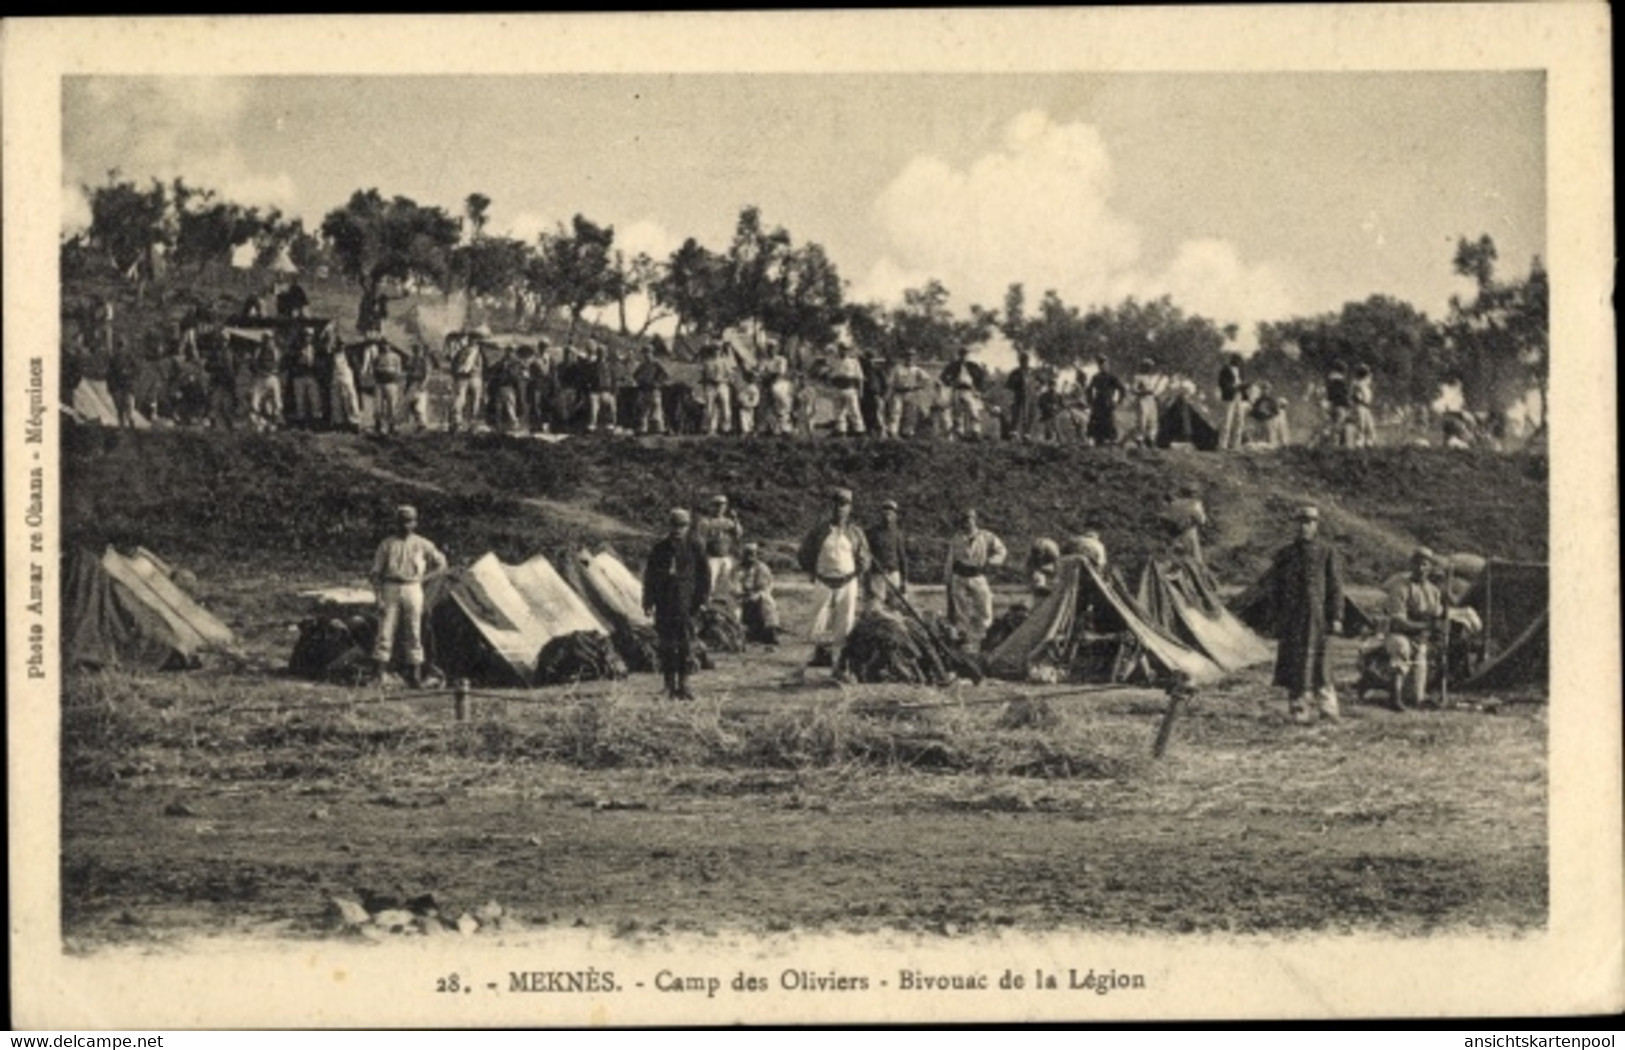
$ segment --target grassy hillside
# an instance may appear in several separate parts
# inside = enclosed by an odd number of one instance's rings
[[[856,490],[858,518],[871,521],[882,498],[899,500],[921,580],[939,577],[944,538],[959,507],[974,505],[1020,560],[1033,538],[1099,528],[1115,560],[1130,568],[1162,540],[1156,517],[1165,498],[1187,483],[1197,486],[1209,507],[1209,556],[1221,577],[1240,584],[1253,578],[1290,533],[1289,511],[1305,499],[1322,506],[1330,533],[1345,546],[1354,578],[1372,582],[1397,569],[1413,543],[1508,558],[1545,560],[1549,548],[1546,459],[1402,447],[1359,452],[1294,448],[1271,454],[1230,455],[1109,449],[841,441],[572,439],[553,444],[488,436],[417,435],[396,439],[292,433],[262,435],[200,431],[121,432],[71,427],[64,432],[63,502],[65,539],[71,543],[139,542],[185,563],[295,565],[351,576],[366,562],[395,502],[412,501],[422,510],[425,532],[464,561],[491,549],[510,560],[569,544],[611,542],[630,556],[642,555],[671,505],[701,506],[715,492],[730,495],[750,536],[762,541],[773,563],[788,567],[798,537],[824,510],[826,488],[837,483]]]

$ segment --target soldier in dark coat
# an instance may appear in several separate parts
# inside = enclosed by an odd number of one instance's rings
[[[665,695],[671,699],[693,700],[688,684],[695,635],[694,618],[708,603],[711,590],[711,574],[704,550],[689,530],[690,516],[686,510],[679,508],[670,512],[670,532],[651,549],[644,569],[642,603],[644,610],[652,616],[659,641],[659,660],[665,684]]]
[[[1340,631],[1344,597],[1340,554],[1318,535],[1319,515],[1317,507],[1305,506],[1297,514],[1299,537],[1277,554],[1271,573],[1279,645],[1273,683],[1288,690],[1290,712],[1294,721],[1304,725],[1314,720],[1304,703],[1304,694],[1314,693],[1321,718],[1338,720],[1338,703],[1325,658],[1328,635]]]

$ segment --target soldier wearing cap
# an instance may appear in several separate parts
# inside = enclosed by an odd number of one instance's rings
[[[941,384],[951,392],[952,435],[961,439],[979,439],[981,434],[982,393],[987,377],[985,367],[970,359],[970,347],[960,346],[956,359],[944,368],[939,377]]]
[[[949,539],[945,579],[947,583],[948,621],[965,632],[967,646],[975,652],[993,619],[993,595],[987,576],[987,570],[1004,564],[1007,554],[1006,546],[993,532],[979,527],[976,510],[967,507],[960,515],[960,530]]]
[[[832,491],[829,516],[808,531],[798,551],[798,565],[821,587],[821,600],[814,619],[812,634],[815,647],[812,666],[839,666],[840,652],[856,620],[860,591],[860,580],[869,570],[873,561],[865,532],[851,518],[853,497],[850,489],[838,488]]]
[[[403,505],[396,509],[396,533],[382,541],[376,552],[370,576],[378,602],[379,622],[372,658],[380,677],[389,664],[397,631],[403,632],[409,685],[421,685],[421,669],[424,658],[421,629],[424,610],[423,581],[447,568],[447,558],[433,543],[416,533],[417,511],[413,506]]]
[[[732,584],[741,601],[741,623],[748,641],[760,642],[770,647],[776,646],[778,642],[777,632],[780,625],[773,589],[774,582],[771,570],[759,555],[757,543],[744,543],[741,548],[741,560],[733,573]]]
[[[704,407],[704,428],[707,435],[730,432],[731,427],[731,382],[734,370],[731,352],[726,345],[720,342],[712,342],[702,355],[700,383]]]
[[[453,382],[453,396],[450,414],[450,429],[455,432],[466,424],[472,427],[479,418],[481,411],[481,395],[484,384],[484,356],[481,350],[479,333],[475,331],[447,336],[447,345]]]
[[[619,365],[614,353],[602,342],[593,339],[590,343],[593,355],[584,373],[587,389],[587,401],[589,413],[588,430],[595,431],[601,428],[613,431],[618,421]]]
[[[642,351],[642,360],[633,373],[633,380],[637,387],[638,421],[639,432],[643,434],[664,434],[666,430],[663,402],[664,392],[670,378],[667,369],[656,357],[654,345],[645,345]]]
[[[1290,712],[1294,721],[1304,725],[1314,720],[1304,703],[1305,694],[1314,693],[1321,718],[1338,720],[1338,701],[1327,664],[1326,648],[1329,636],[1340,631],[1344,599],[1341,559],[1335,548],[1319,536],[1320,513],[1315,506],[1303,506],[1296,515],[1298,534],[1294,542],[1279,550],[1271,571],[1272,600],[1279,642],[1273,682],[1288,690]]]
[[[865,429],[861,405],[864,382],[862,365],[850,344],[843,342],[838,346],[838,357],[831,372],[832,382],[836,389],[838,399],[834,428],[835,434],[844,435],[848,433],[863,434]]]
[[[1159,419],[1159,400],[1168,384],[1167,378],[1158,369],[1154,359],[1146,358],[1141,363],[1140,369],[1131,379],[1130,388],[1134,398],[1135,416],[1135,428],[1130,438],[1131,442],[1144,447],[1152,447],[1156,444]]]
[[[930,378],[926,371],[917,364],[915,351],[907,350],[901,360],[894,364],[889,377],[885,432],[886,436],[895,438],[912,436],[917,424],[917,399],[930,382]]]
[[[711,578],[702,547],[690,531],[690,514],[681,507],[669,512],[669,533],[654,544],[646,561],[642,578],[642,604],[644,611],[652,617],[657,635],[660,668],[664,679],[665,694],[669,699],[692,700],[687,680],[693,664],[694,619],[710,600]]]
[[[1420,705],[1425,698],[1431,642],[1436,634],[1441,635],[1445,612],[1440,590],[1431,579],[1431,573],[1436,564],[1434,553],[1427,547],[1419,547],[1412,554],[1409,574],[1392,585],[1385,596],[1384,610],[1388,618],[1384,648],[1388,656],[1391,675],[1390,705],[1396,712]]]
[[[703,547],[710,573],[713,592],[728,586],[734,565],[734,551],[742,537],[742,526],[735,511],[730,508],[727,497],[719,494],[709,500],[709,512],[701,515],[695,525],[695,535]]]
[[[793,429],[793,408],[794,384],[791,378],[790,362],[778,342],[770,342],[765,346],[759,361],[758,379],[767,396],[765,421],[767,433],[789,435]]]
[[[899,523],[899,507],[895,500],[888,499],[881,504],[882,519],[869,529],[867,537],[873,561],[873,575],[870,580],[872,600],[884,600],[894,590],[898,596],[906,596],[908,583],[906,540]]]

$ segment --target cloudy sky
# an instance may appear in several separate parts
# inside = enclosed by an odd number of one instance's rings
[[[315,224],[359,187],[459,210],[470,191],[492,197],[492,229],[530,237],[577,212],[614,225],[627,246],[664,255],[688,235],[721,249],[742,206],[753,203],[797,240],[823,243],[857,298],[887,301],[932,275],[945,281],[956,307],[998,303],[1011,280],[1026,283],[1030,300],[1049,287],[1079,306],[1169,292],[1185,308],[1238,324],[1326,310],[1378,291],[1399,296],[1437,317],[1463,283],[1449,271],[1455,238],[1491,234],[1509,271],[1546,251],[1544,80],[1540,73],[1477,73],[781,75],[611,75],[351,77],[67,77],[63,82],[63,224],[70,229],[87,219],[81,187],[117,169],[130,178],[182,176],[246,203],[274,204]]]

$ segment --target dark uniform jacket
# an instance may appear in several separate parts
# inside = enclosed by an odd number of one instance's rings
[[[956,359],[948,364],[940,373],[940,382],[951,388],[966,388],[980,392],[986,383],[986,370],[979,363],[966,359]]]
[[[642,602],[644,610],[652,615],[657,632],[662,639],[687,638],[692,630],[692,618],[709,602],[711,586],[710,570],[703,549],[689,533],[678,537],[666,536],[657,542],[651,550],[644,568]]]
[[[1326,649],[1329,623],[1341,618],[1344,600],[1341,558],[1330,544],[1318,538],[1293,542],[1278,553],[1271,570],[1272,597],[1279,643],[1273,683],[1295,695],[1321,688],[1331,681],[1326,666]]]
[[[906,546],[904,534],[900,526],[888,527],[884,522],[872,527],[868,534],[869,547],[875,570],[884,573],[898,572],[904,583],[909,579],[906,562]]]

